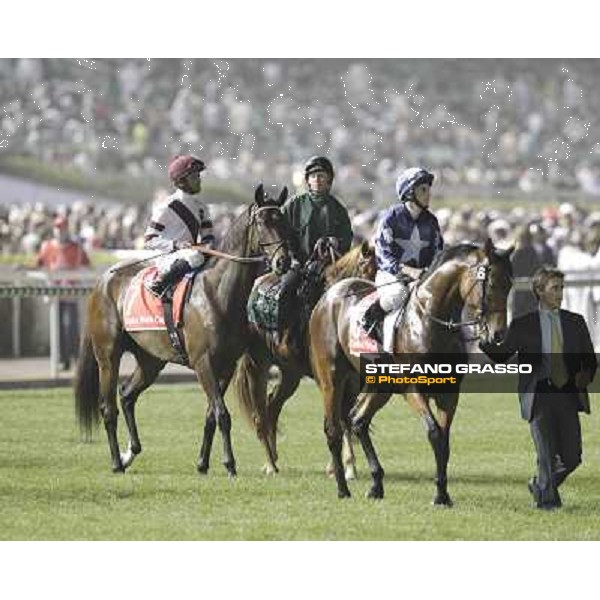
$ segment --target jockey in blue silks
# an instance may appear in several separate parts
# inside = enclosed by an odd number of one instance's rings
[[[384,214],[378,226],[375,238],[375,248],[378,270],[375,282],[378,288],[378,299],[365,313],[362,324],[365,330],[375,339],[382,343],[382,322],[385,314],[400,308],[408,297],[409,283],[417,279],[425,268],[431,264],[434,258],[443,248],[443,239],[437,219],[429,210],[431,191],[434,175],[424,168],[409,168],[400,174],[396,182],[396,187],[399,203],[389,208]]]

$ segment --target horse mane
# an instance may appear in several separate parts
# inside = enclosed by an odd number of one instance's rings
[[[358,270],[361,260],[360,261],[363,251],[363,246],[365,242],[364,242],[353,247],[336,261],[336,262],[327,266],[324,272],[325,281],[338,280],[359,275]]]
[[[470,242],[465,242],[454,245],[445,248],[436,256],[431,264],[423,274],[422,279],[424,279],[438,269],[441,265],[454,259],[463,258],[467,256],[473,251],[482,248],[478,245]]]
[[[245,208],[232,222],[225,232],[218,244],[218,249],[221,251],[231,253],[240,250],[245,242],[245,238],[249,217],[249,213],[251,205],[243,207]]]

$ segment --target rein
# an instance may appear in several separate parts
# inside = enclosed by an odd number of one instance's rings
[[[205,254],[244,264],[258,263],[264,261],[264,257],[260,256],[248,257],[239,256],[215,250],[207,246],[201,245],[194,245],[190,247],[195,249]],[[281,241],[276,243],[282,243]]]
[[[476,326],[481,325],[487,312],[486,300],[487,280],[490,268],[489,264],[478,264],[468,268],[477,270],[475,281],[466,295],[467,298],[471,293],[478,282],[482,281],[482,294],[480,310],[477,318],[463,321],[443,320],[430,313],[422,304],[417,294],[416,299],[418,305],[431,321],[445,328],[451,332],[455,332],[466,326]]]

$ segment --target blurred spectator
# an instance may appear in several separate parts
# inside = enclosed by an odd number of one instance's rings
[[[531,277],[536,270],[543,264],[541,258],[533,245],[533,240],[529,225],[525,224],[517,234],[515,251],[512,255],[511,259],[513,270],[514,278]],[[514,290],[512,296],[511,313],[513,319],[533,311],[537,309],[537,300],[532,291],[528,290]]]
[[[173,152],[196,152],[215,157],[213,177],[226,179],[233,176],[251,181],[270,173],[291,181],[304,156],[327,152],[338,166],[338,184],[345,194],[356,189],[378,201],[386,198],[391,177],[410,164],[421,164],[443,173],[443,184],[465,194],[557,191],[575,191],[600,197],[600,145],[593,134],[600,124],[597,98],[600,94],[599,59],[470,59],[80,59],[2,59],[0,97],[4,110],[0,118],[0,130],[6,135],[13,155],[33,156],[43,162],[71,167],[75,165],[92,176],[102,172],[126,172],[138,177],[153,175]]]
[[[46,268],[50,271],[74,270],[89,266],[90,262],[87,255],[79,242],[69,236],[67,217],[59,216],[54,219],[53,238],[43,242],[37,257],[37,266]],[[79,326],[78,299],[60,299],[59,305],[60,353],[60,366],[62,370],[68,370],[71,365],[71,361],[77,357],[79,341]],[[59,281],[63,285],[71,282]]]

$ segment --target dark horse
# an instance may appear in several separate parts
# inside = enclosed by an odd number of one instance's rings
[[[288,230],[280,208],[287,197],[286,187],[276,201],[266,198],[261,184],[255,191],[255,200],[232,225],[222,240],[220,251],[228,254],[228,258],[211,259],[206,269],[195,278],[189,300],[184,309],[183,336],[190,364],[207,396],[208,404],[203,439],[197,464],[198,472],[208,472],[212,443],[217,423],[223,438],[225,466],[231,476],[237,474],[230,436],[231,418],[224,401],[224,395],[235,369],[237,360],[247,344],[246,305],[254,280],[264,267],[265,258],[270,259],[272,268],[279,272],[289,260],[286,238]],[[124,297],[131,280],[143,266],[138,262],[120,264],[109,270],[99,278],[88,300],[86,329],[83,337],[75,384],[76,411],[82,428],[89,436],[101,413],[106,429],[114,472],[123,472],[142,450],[134,415],[134,408],[138,396],[153,383],[166,363],[175,361],[177,355],[165,331],[125,332],[122,323]],[[120,453],[117,437],[117,410],[116,395],[120,360],[125,351],[131,351],[138,366],[121,388],[121,405],[129,434],[129,445],[125,454]]]
[[[509,258],[512,250],[498,250],[489,239],[483,248],[470,244],[463,244],[443,250],[411,291],[400,327],[395,331],[394,354],[430,356],[442,353],[469,359],[461,330],[463,325],[475,325],[479,338],[489,340],[503,337],[506,327],[506,304],[512,281],[512,272]],[[383,471],[371,440],[369,429],[373,417],[387,402],[392,394],[364,391],[355,405],[355,392],[360,360],[349,352],[349,311],[359,300],[376,289],[372,283],[354,279],[343,281],[331,287],[323,296],[313,311],[310,323],[310,357],[314,375],[323,395],[325,416],[325,433],[332,458],[339,497],[349,497],[350,493],[344,476],[341,456],[343,421],[351,420],[352,429],[357,435],[367,458],[373,481],[368,497],[383,498]],[[429,406],[430,395],[420,386],[407,384],[402,391],[411,406],[423,419],[436,461],[436,493],[433,504],[451,506],[452,502],[447,490],[447,469],[450,453],[450,429],[458,402],[459,390],[433,396],[437,409],[437,420]],[[463,314],[473,320],[459,322]]]
[[[308,338],[302,345],[302,354],[298,355],[288,343],[287,331],[281,337],[281,341],[275,340],[270,333],[252,327],[249,344],[238,365],[235,383],[239,403],[243,413],[254,427],[261,442],[265,448],[267,460],[264,470],[268,475],[278,472],[276,464],[278,458],[276,440],[278,419],[283,406],[296,390],[303,376],[313,376],[308,358]],[[325,289],[345,278],[356,277],[374,280],[376,269],[374,249],[365,241],[351,249],[344,255],[327,266],[323,271]],[[269,369],[273,365],[278,365],[280,372],[280,379],[272,391],[267,395]],[[345,436],[345,460],[351,478],[354,467],[354,457],[348,436]],[[256,286],[267,287],[273,284],[277,277],[273,274],[268,274],[256,281]]]

